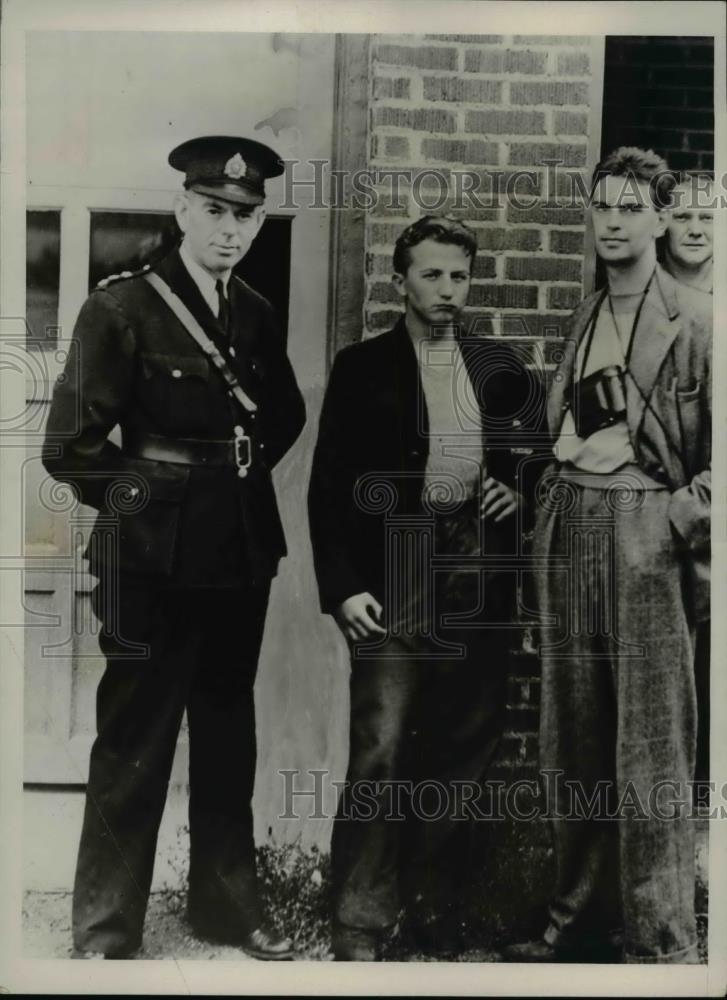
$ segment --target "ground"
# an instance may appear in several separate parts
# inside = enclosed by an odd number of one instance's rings
[[[191,959],[250,960],[239,949],[202,942],[193,937],[186,922],[175,893],[162,892],[152,894],[145,926],[144,948],[136,955],[138,959]],[[24,954],[26,958],[68,958],[71,950],[71,898],[69,893],[43,893],[33,892],[26,895],[23,914],[25,947]],[[296,941],[297,959],[331,961],[333,957],[329,949],[325,927],[321,925],[317,930],[318,942]],[[458,961],[477,962],[490,962],[498,960],[497,952],[486,948],[471,948]],[[390,955],[397,960],[414,961],[429,960],[423,955],[398,949]]]
[[[292,845],[284,848],[262,847],[258,854],[258,869],[270,910],[279,929],[293,935],[297,958],[302,960],[332,961],[328,925],[329,902],[328,891],[328,856],[317,851],[304,853]],[[146,919],[143,950],[136,957],[143,959],[202,959],[243,960],[247,957],[239,949],[202,942],[192,935],[184,915],[185,896],[182,892],[166,891],[152,894]],[[28,892],[25,897],[23,914],[24,932],[24,953],[26,958],[68,958],[71,950],[71,893]],[[498,947],[504,943],[500,920],[481,923],[481,929],[472,934],[472,945],[458,957],[458,962],[499,962]],[[699,836],[697,903],[701,958],[706,960],[707,920],[707,903],[704,876],[706,869],[706,829]],[[408,949],[403,941],[395,942],[388,955],[392,961],[424,961],[426,956]],[[512,925],[505,939],[513,940]],[[481,898],[492,902],[492,895],[484,894]],[[530,930],[524,930],[522,937],[530,936]]]

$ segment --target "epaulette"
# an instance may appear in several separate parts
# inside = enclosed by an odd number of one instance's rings
[[[123,271],[117,274],[110,275],[100,280],[95,287],[98,289],[106,289],[109,285],[123,280],[127,280],[144,274],[150,270],[150,265],[146,263],[143,267],[134,271]]]

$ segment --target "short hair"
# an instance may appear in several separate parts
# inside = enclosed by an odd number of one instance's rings
[[[680,209],[710,208],[713,206],[699,205],[699,194],[708,190],[715,185],[712,173],[708,171],[691,172],[687,171],[680,171],[675,173],[675,183],[671,193],[671,203],[673,208]],[[687,204],[676,204],[675,197],[675,192],[678,187],[691,189],[693,199]],[[695,194],[697,195],[695,205],[694,200]]]
[[[407,227],[397,239],[393,255],[393,266],[396,273],[405,275],[411,263],[410,249],[428,239],[439,243],[460,246],[470,259],[474,260],[477,250],[477,237],[473,230],[463,223],[449,216],[426,215]]]
[[[599,182],[606,176],[625,177],[636,181],[647,182],[651,201],[656,209],[666,209],[671,203],[671,194],[676,182],[675,174],[669,167],[665,159],[651,149],[646,150],[633,146],[621,146],[614,150],[597,165],[594,171],[591,188],[591,197]]]

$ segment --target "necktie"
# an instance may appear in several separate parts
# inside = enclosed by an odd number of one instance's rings
[[[218,295],[219,305],[218,319],[226,334],[230,334],[230,307],[229,302],[225,294],[224,284],[219,278],[216,282],[216,290]]]

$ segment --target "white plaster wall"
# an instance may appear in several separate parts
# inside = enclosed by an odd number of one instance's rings
[[[27,206],[63,208],[60,322],[67,337],[84,296],[87,279],[87,208],[169,208],[182,178],[166,164],[171,147],[197,134],[241,134],[269,143],[286,159],[329,158],[332,149],[334,36],[144,33],[51,32],[27,35]],[[329,212],[308,207],[313,194],[301,190],[301,207],[293,213],[289,353],[308,406],[308,422],[301,439],[277,469],[276,478],[289,549],[274,585],[256,691],[259,762],[255,798],[256,838],[327,845],[330,822],[278,820],[283,804],[281,769],[332,768],[334,778],[343,778],[347,724],[347,661],[344,647],[331,621],[319,614],[305,510],[307,479],[325,378],[329,268]],[[25,792],[25,871],[27,888],[63,889],[71,886],[83,796],[65,787],[34,787]],[[154,885],[174,883],[181,869],[170,858],[179,854],[180,828],[186,822],[184,786],[173,789],[163,826]],[[45,510],[34,509],[29,521],[38,540],[62,537]],[[268,211],[279,212],[285,195],[282,178],[268,183]],[[276,135],[270,126],[254,127],[284,109],[289,124]],[[47,829],[55,832],[50,850]]]

